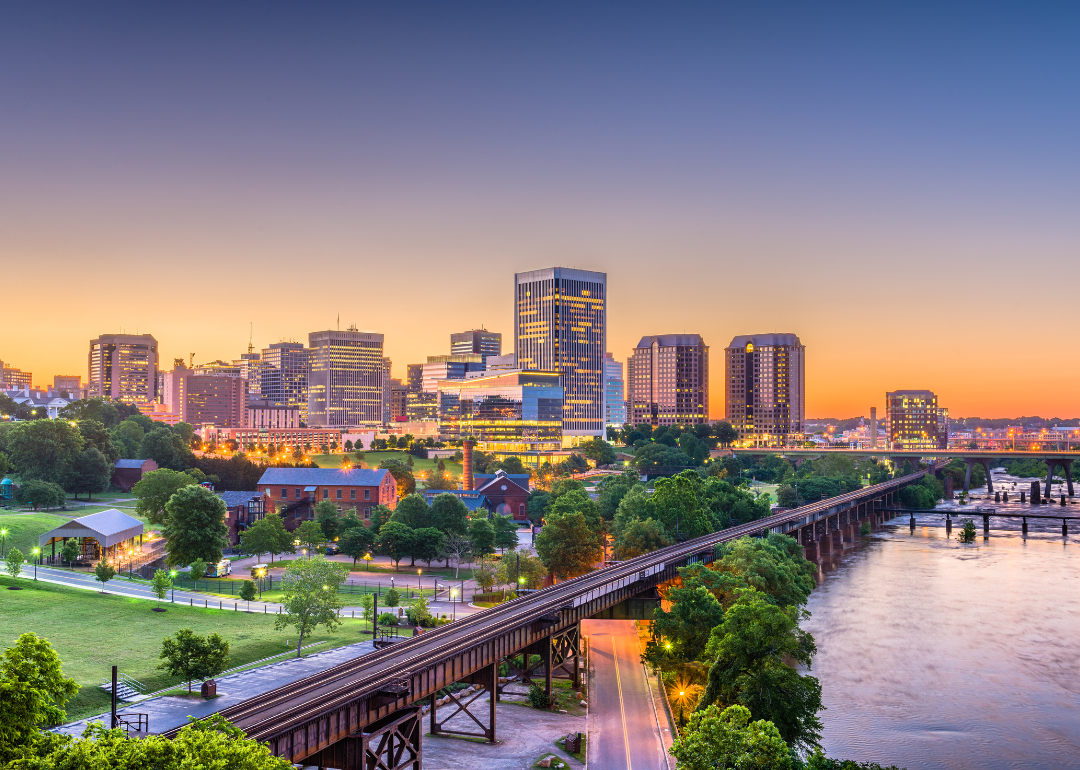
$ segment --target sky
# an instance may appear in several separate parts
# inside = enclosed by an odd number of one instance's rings
[[[513,272],[559,265],[608,273],[608,348],[624,361],[642,335],[699,332],[711,349],[710,415],[723,417],[723,349],[736,334],[795,332],[807,347],[807,417],[852,416],[883,408],[887,389],[932,388],[954,416],[1080,415],[1076,286],[1080,276],[1079,5],[1066,3],[417,3],[189,3],[7,3],[0,8],[0,359],[48,385],[54,374],[86,374],[88,341],[103,332],[151,332],[165,361],[195,353],[195,362],[238,358],[253,331],[255,348],[340,324],[383,333],[396,377],[428,355],[448,352],[450,332],[483,325],[511,340]]]

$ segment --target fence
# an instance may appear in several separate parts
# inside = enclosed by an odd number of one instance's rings
[[[431,588],[412,588],[406,585],[385,584],[379,583],[373,584],[349,580],[339,586],[337,591],[341,594],[357,595],[372,594],[381,597],[394,586],[402,599],[411,599],[421,595],[430,598],[436,598],[436,590]],[[238,596],[242,585],[246,580],[211,578],[202,579],[195,581],[181,575],[173,578],[173,586],[178,590],[187,590],[200,591]],[[283,589],[282,578],[269,576],[261,579],[261,589],[263,593]],[[447,588],[440,587],[437,593],[445,595]],[[257,588],[260,580],[256,580]]]

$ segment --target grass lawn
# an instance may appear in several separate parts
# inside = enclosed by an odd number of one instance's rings
[[[57,513],[39,513],[17,514],[5,513],[0,516],[0,529],[7,530],[4,548],[5,553],[16,547],[29,559],[33,548],[37,547],[38,536],[68,521],[72,518],[66,511]]]
[[[167,613],[152,612],[155,603],[23,579],[16,581],[0,576],[0,644],[9,647],[20,633],[33,632],[48,638],[64,662],[64,671],[84,688],[66,710],[70,720],[102,713],[108,709],[109,697],[98,685],[110,676],[110,665],[118,665],[121,671],[155,691],[181,683],[156,669],[162,638],[186,627],[200,634],[217,632],[230,642],[230,668],[284,652],[288,641],[294,649],[298,637],[293,629],[274,631],[274,616],[169,605]],[[314,652],[370,639],[370,623],[346,618],[334,633],[321,629],[305,638],[305,644],[328,639],[328,643],[315,647]],[[16,583],[24,588],[21,592],[3,590]]]
[[[376,468],[384,461],[390,459],[406,462],[409,456],[406,452],[390,450],[386,451],[373,451],[364,450],[364,464],[370,468]],[[420,474],[428,475],[438,466],[439,459],[421,459],[413,457],[413,472],[418,482],[418,488],[424,485]],[[347,455],[339,454],[317,454],[312,456],[312,460],[321,467],[336,468],[340,466]],[[462,464],[445,457],[443,461],[448,475],[452,476],[455,480],[459,479],[462,472]]]

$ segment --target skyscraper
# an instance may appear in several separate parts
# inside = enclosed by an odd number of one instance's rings
[[[606,348],[606,273],[556,267],[515,274],[515,325],[514,334],[517,365],[520,369],[559,372],[564,393],[563,414],[563,441],[568,446],[594,436],[603,436],[605,415],[603,373]]]
[[[939,406],[936,394],[928,390],[903,390],[886,393],[886,449],[946,449],[948,445],[948,410]]]
[[[276,406],[293,407],[300,409],[301,421],[307,422],[308,402],[308,388],[309,354],[303,344],[294,342],[277,342],[261,351],[260,390],[261,398]]]
[[[699,334],[674,334],[642,337],[627,364],[628,421],[633,425],[646,424],[656,426],[700,424],[708,422],[708,348]]]
[[[156,339],[150,334],[137,335],[113,334],[101,336],[89,342],[88,367],[88,385],[90,397],[99,397],[134,404],[150,402],[157,398],[158,347]]]
[[[773,334],[736,336],[725,350],[725,399],[727,420],[739,434],[740,441],[756,445],[775,446],[783,445],[789,435],[803,433],[805,420],[805,347],[795,334]]]
[[[605,424],[620,428],[627,422],[627,413],[622,362],[614,359],[612,353],[606,353],[604,364],[605,418]]]
[[[501,333],[492,332],[482,329],[478,329],[457,333],[451,333],[451,355],[468,354],[478,354],[484,357],[501,355],[501,349],[502,337]]]
[[[354,326],[345,331],[331,330],[309,333],[310,369],[308,379],[308,424],[313,427],[375,427],[383,424],[383,379],[385,368],[383,353],[383,334],[359,332]]]

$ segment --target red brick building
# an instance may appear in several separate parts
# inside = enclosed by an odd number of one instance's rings
[[[302,521],[314,519],[314,507],[323,500],[330,500],[342,514],[353,511],[363,521],[369,520],[372,508],[380,504],[394,510],[397,499],[396,481],[388,470],[378,469],[268,468],[258,482],[258,491],[266,494],[275,511],[283,517],[287,529],[294,530]]]
[[[142,477],[146,473],[159,469],[158,463],[151,459],[120,459],[114,462],[114,470],[110,481],[111,485],[123,492],[130,492],[132,488]]]
[[[522,521],[528,519],[526,509],[529,493],[529,474],[508,474],[500,469],[494,474],[475,474],[474,491],[483,494],[494,507],[494,512],[503,515],[512,515],[515,520]]]

